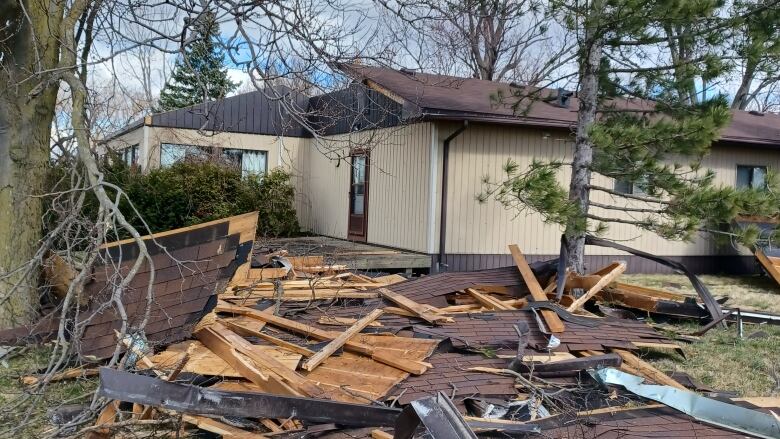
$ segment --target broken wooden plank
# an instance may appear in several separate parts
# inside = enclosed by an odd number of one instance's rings
[[[242,324],[231,319],[220,319],[220,321],[233,331],[241,335],[255,337],[265,340],[289,351],[294,352],[308,358],[316,353],[306,348],[270,335],[266,333],[252,329]]]
[[[471,288],[466,288],[464,291],[470,295],[480,303],[488,309],[505,310],[515,309],[511,307],[504,304],[500,301],[486,294],[483,294],[476,290]]]
[[[626,270],[627,266],[624,261],[614,262],[614,263],[607,267],[610,270],[604,274],[596,284],[591,287],[587,292],[573,302],[566,310],[570,312],[574,312],[580,308],[592,297],[612,282]]]
[[[516,244],[509,245],[509,250],[534,300],[538,302],[546,302],[547,298],[526,260],[524,256]],[[550,332],[557,333],[563,332],[565,328],[563,323],[555,312],[551,310],[542,309],[541,313]]]
[[[171,345],[165,350],[155,355],[150,358],[158,369],[170,369],[175,363],[183,351],[191,351],[190,359],[182,371],[207,376],[216,376],[237,378],[243,375],[234,369],[217,355],[196,339]],[[262,351],[267,355],[271,356],[291,370],[296,368],[301,358],[299,353],[271,346],[256,345],[254,349]],[[252,334],[243,334],[231,328],[235,332],[247,336],[252,336]]]
[[[272,376],[269,372],[258,369],[248,357],[236,349],[232,344],[208,326],[194,333],[200,341],[237,371],[245,378],[259,386],[266,391],[286,395],[303,396],[303,392],[292,387],[280,379],[276,376]]]
[[[220,435],[224,438],[235,439],[259,439],[268,437],[262,434],[250,432],[218,421],[204,416],[190,415],[186,414],[182,416],[182,420],[187,423],[191,424],[202,430]]]
[[[358,333],[384,313],[381,309],[375,309],[372,312],[360,319],[348,329],[332,340],[322,349],[303,363],[302,367],[304,370],[311,371],[315,368],[331,355],[339,349],[352,337]]]
[[[357,318],[341,317],[335,317],[325,315],[327,316],[321,316],[318,320],[318,324],[324,325],[335,326],[350,326],[357,322]],[[382,323],[374,321],[367,326],[371,327],[383,327]]]
[[[632,368],[641,372],[641,375],[646,377],[659,384],[665,385],[683,390],[687,390],[684,386],[643,360],[626,350],[620,349],[611,349],[611,351],[619,355],[623,359],[624,363]]]
[[[223,301],[219,301],[215,311],[249,316],[265,322],[272,325],[306,336],[312,337],[321,340],[331,340],[339,335],[310,326],[268,313],[241,306],[233,305]],[[346,350],[368,356],[379,362],[386,364],[416,375],[420,375],[427,370],[426,366],[417,361],[409,361],[402,358],[397,358],[393,355],[377,350],[370,346],[353,341],[348,341],[344,346]]]
[[[203,330],[196,333],[200,340],[202,332],[206,332],[207,336],[205,339],[210,341],[208,336],[209,332],[217,336],[227,342],[232,349],[244,355],[257,365],[263,369],[274,382],[278,381],[293,389],[298,393],[307,395],[313,397],[323,397],[324,393],[322,389],[293,370],[289,369],[272,357],[259,350],[245,339],[230,330],[217,321]],[[212,347],[207,344],[210,349]]]
[[[98,375],[98,369],[94,368],[69,368],[55,374],[50,377],[49,382],[54,382],[71,379],[90,377]],[[41,382],[44,378],[43,376],[35,375],[28,375],[20,377],[20,379],[23,384],[29,386],[35,385]]]
[[[379,288],[377,291],[385,298],[393,302],[399,306],[413,313],[418,317],[432,324],[439,324],[447,322],[453,322],[452,318],[440,315],[435,312],[433,307],[427,307],[392,291],[386,288]]]
[[[780,262],[775,258],[768,256],[764,253],[762,249],[758,248],[754,253],[757,259],[767,272],[775,281],[776,283],[780,284]]]

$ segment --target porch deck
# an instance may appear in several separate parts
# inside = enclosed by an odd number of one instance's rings
[[[397,271],[428,270],[431,265],[431,259],[429,255],[411,252],[358,242],[349,241],[325,236],[305,236],[292,238],[258,238],[255,243],[255,253],[262,253],[284,249],[288,251],[290,256],[325,256],[327,263],[347,265],[350,269],[363,270],[388,270]]]

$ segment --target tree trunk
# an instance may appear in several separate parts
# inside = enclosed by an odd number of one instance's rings
[[[55,111],[57,91],[57,81],[49,81],[34,74],[38,69],[49,69],[56,66],[59,54],[59,44],[50,27],[58,25],[56,15],[47,9],[61,7],[53,3],[32,2],[27,5],[26,17],[14,6],[2,8],[0,18],[3,23],[14,23],[6,27],[16,31],[10,36],[3,35],[4,43],[0,50],[0,329],[30,322],[37,309],[38,302],[39,264],[31,263],[42,242],[43,202],[37,195],[44,193],[49,156],[50,130]],[[34,33],[41,44],[34,47]]]
[[[593,145],[589,135],[589,128],[596,120],[599,86],[599,68],[602,55],[603,43],[598,28],[599,3],[595,1],[591,15],[586,21],[585,37],[580,58],[580,65],[579,108],[571,178],[569,190],[569,199],[573,201],[579,206],[582,217],[588,213],[589,203],[591,172],[591,166],[593,159]],[[568,241],[568,258],[567,265],[572,268],[578,273],[584,273],[584,253],[586,231],[583,226],[584,221],[572,221],[567,225],[565,233]]]
[[[0,293],[5,301],[0,308],[0,328],[27,323],[34,314],[38,300],[37,291],[39,270],[34,265],[27,265],[33,258],[40,245],[42,230],[43,202],[37,195],[44,193],[49,154],[50,129],[54,110],[54,103],[51,99],[51,111],[43,111],[38,102],[19,102],[10,95],[0,100],[0,213],[0,267]]]
[[[742,76],[740,85],[736,93],[733,101],[731,105],[731,109],[735,109],[744,110],[747,106],[749,102],[749,98],[750,86],[755,76],[756,64],[752,59],[748,59],[745,68],[745,70]]]

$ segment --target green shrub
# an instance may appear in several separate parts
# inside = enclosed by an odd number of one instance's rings
[[[299,226],[293,203],[295,190],[290,183],[290,174],[282,169],[275,169],[264,176],[252,176],[242,177],[239,169],[219,163],[208,161],[183,161],[166,168],[155,169],[143,174],[136,168],[129,168],[119,160],[105,160],[102,166],[106,181],[123,189],[140,215],[136,214],[127,200],[123,199],[121,209],[130,222],[140,231],[146,232],[141,217],[153,232],[157,232],[196,224],[256,210],[259,211],[258,234],[263,236],[286,237],[299,233]],[[91,209],[97,208],[93,199]]]

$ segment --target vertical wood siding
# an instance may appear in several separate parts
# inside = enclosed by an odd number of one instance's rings
[[[428,242],[428,223],[430,183],[430,148],[432,127],[430,123],[419,123],[397,128],[382,129],[384,135],[372,149],[371,158],[368,217],[368,242],[422,252],[427,252]]]
[[[523,170],[535,157],[543,160],[556,159],[570,160],[572,153],[572,136],[565,131],[473,124],[451,143],[449,190],[447,253],[462,254],[506,254],[508,243],[518,243],[526,254],[553,255],[558,254],[561,229],[555,225],[545,224],[540,214],[507,210],[493,199],[480,204],[475,196],[483,191],[482,178],[486,175],[497,181],[505,175],[502,168],[508,158],[515,159]],[[718,249],[708,236],[700,236],[693,243],[665,240],[653,234],[625,224],[611,224],[605,237],[648,252],[661,255],[688,256],[734,253],[732,249]],[[763,165],[780,170],[780,153],[768,149],[716,146],[703,162],[703,167],[716,171],[716,184],[735,185],[737,164]],[[594,192],[591,199],[606,204],[620,203],[604,192]],[[621,254],[615,250],[592,247],[586,251],[591,255],[604,255]],[[614,180],[597,176],[592,183],[609,188],[614,188]],[[570,172],[565,166],[559,176],[564,188],[568,186]],[[593,212],[603,216],[616,215],[615,211],[594,208]],[[450,125],[442,125],[440,138],[453,129]],[[619,214],[621,218],[632,219],[628,214]]]
[[[350,174],[350,161],[348,157],[350,147],[370,148],[370,155],[367,240],[372,243],[423,252],[427,251],[427,233],[429,197],[429,154],[432,124],[421,123],[405,126],[332,136],[320,141],[319,148],[309,148],[307,194],[310,206],[309,223],[311,232],[342,238],[347,237],[348,201]],[[337,168],[336,161],[325,156],[334,156],[346,157]]]

